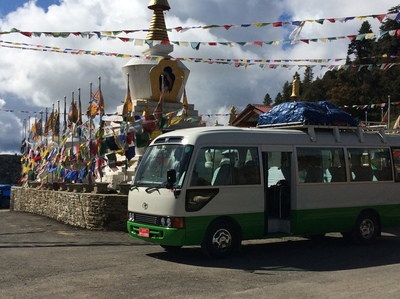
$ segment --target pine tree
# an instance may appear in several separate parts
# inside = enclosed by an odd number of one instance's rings
[[[282,93],[283,101],[286,102],[291,102],[292,100],[291,96],[292,92],[292,84],[291,84],[287,81],[286,81],[283,87]]]
[[[388,34],[389,31],[396,30],[400,29],[400,24],[397,20],[393,20],[387,17],[380,27],[381,32],[388,32],[383,36],[381,37],[376,45],[374,50],[374,54],[380,57],[384,54],[388,58],[379,60],[382,62],[394,62],[392,56],[398,56],[400,53],[400,37],[396,36],[392,36]],[[388,12],[388,14],[396,14],[400,12],[400,5],[391,8]]]
[[[312,82],[313,81],[313,77],[314,75],[311,67],[309,66],[307,66],[304,73],[303,84],[307,84]]]
[[[272,104],[272,99],[270,95],[269,94],[268,92],[264,97],[263,102],[264,105],[269,106]]]
[[[309,88],[310,88],[313,81],[313,72],[311,67],[309,66],[307,66],[304,73],[304,77],[302,82],[300,86],[300,99],[303,101],[311,100],[306,97],[306,96],[308,93]]]
[[[283,100],[283,97],[281,93],[279,92],[276,96],[274,101],[274,105],[277,105],[282,103],[286,101]]]
[[[371,63],[371,58],[370,58],[373,54],[373,50],[375,39],[364,39],[366,38],[358,40],[354,39],[349,43],[347,55],[348,55],[348,60],[351,61],[354,55],[354,63]],[[361,26],[358,32],[359,36],[373,32],[370,24],[368,21],[364,21]]]

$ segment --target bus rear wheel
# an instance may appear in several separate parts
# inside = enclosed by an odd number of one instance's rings
[[[362,212],[359,216],[353,229],[350,234],[352,241],[358,244],[367,244],[373,242],[377,237],[380,233],[379,223],[375,214],[370,212]]]
[[[220,220],[215,222],[208,228],[204,239],[201,245],[204,254],[209,257],[216,258],[222,258],[226,257],[230,255],[239,248],[240,244],[240,240],[239,236],[238,231],[234,225],[230,222],[225,220]]]

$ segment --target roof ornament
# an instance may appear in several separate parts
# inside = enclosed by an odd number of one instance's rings
[[[154,11],[150,25],[149,31],[146,37],[147,40],[156,40],[169,41],[168,35],[163,12],[170,9],[170,6],[167,0],[151,0],[148,6],[148,8]]]

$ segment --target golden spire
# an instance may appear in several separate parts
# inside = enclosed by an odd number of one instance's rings
[[[236,108],[233,106],[232,105],[230,116],[228,125],[232,125],[233,122],[236,118]]]
[[[291,97],[292,97],[294,101],[296,101],[300,95],[300,79],[298,74],[297,71],[293,77],[292,88],[292,92]]]
[[[167,0],[151,0],[148,6],[148,8],[154,11],[150,25],[149,31],[146,37],[147,40],[158,40],[169,41],[168,32],[167,34],[163,10],[169,10],[170,8],[169,4]]]

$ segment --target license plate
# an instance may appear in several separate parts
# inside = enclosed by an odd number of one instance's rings
[[[150,236],[150,232],[148,228],[139,228],[139,236],[149,238]]]

